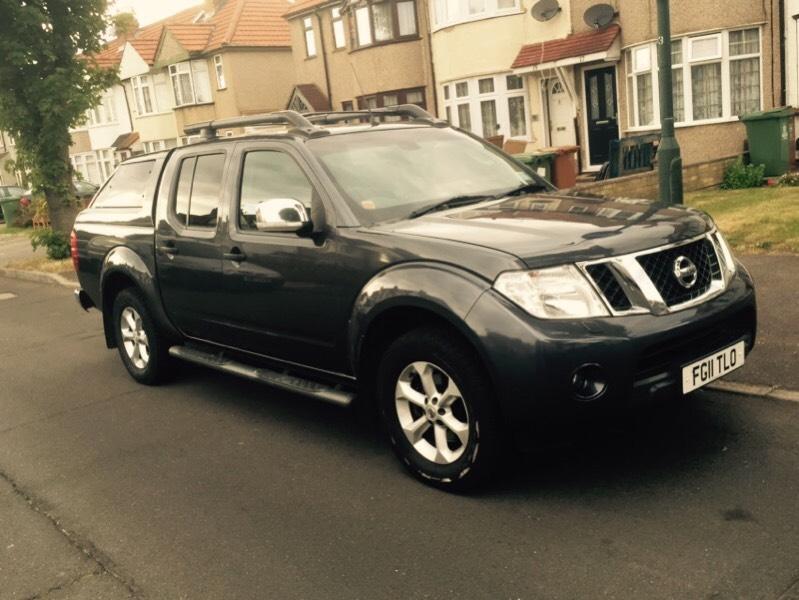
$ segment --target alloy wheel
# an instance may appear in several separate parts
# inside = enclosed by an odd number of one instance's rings
[[[138,369],[145,369],[149,362],[150,356],[149,341],[143,325],[141,315],[133,308],[129,306],[124,308],[120,316],[120,329],[124,348],[127,355],[134,366]]]
[[[406,366],[399,376],[395,388],[395,405],[400,427],[413,448],[426,459],[437,464],[447,465],[457,461],[464,453],[468,445],[470,435],[469,414],[461,393],[454,381],[443,369],[429,362],[419,361]]]

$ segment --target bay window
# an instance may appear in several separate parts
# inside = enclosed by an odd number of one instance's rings
[[[422,108],[426,108],[425,96],[423,88],[413,88],[409,89],[396,90],[378,93],[373,95],[357,97],[357,104],[359,109],[371,109],[387,107],[405,104],[414,104]]]
[[[741,30],[725,31],[677,39],[672,42],[672,81],[675,121],[680,124],[698,124],[704,122],[731,120],[740,115],[761,109],[761,52],[760,29],[755,27]],[[654,128],[659,126],[659,84],[657,74],[657,43],[649,43],[625,51],[625,64],[627,75],[627,104],[630,128]]]
[[[520,0],[432,0],[432,17],[435,28],[441,28],[464,22],[504,15],[517,13],[522,10]]]
[[[192,60],[174,64],[169,66],[169,70],[176,106],[181,106],[206,103],[212,102],[207,61],[203,60]]]
[[[417,25],[415,0],[373,0],[368,3],[357,8],[354,12],[355,16],[356,40],[359,47],[363,47],[378,43],[384,43],[411,37],[416,37],[418,33]]]
[[[528,103],[524,78],[517,75],[494,75],[487,77],[483,77],[445,84],[441,95],[447,120],[461,128],[481,135],[487,138],[502,134],[507,138],[527,138],[529,130]]]
[[[101,99],[101,103],[89,110],[87,114],[87,119],[88,125],[93,126],[104,125],[116,123],[117,119],[116,114],[114,96],[112,90],[105,93]]]
[[[97,185],[101,185],[107,178],[111,176],[120,162],[120,158],[113,148],[109,148],[86,153],[77,154],[70,157],[73,168],[79,179],[90,182]]]

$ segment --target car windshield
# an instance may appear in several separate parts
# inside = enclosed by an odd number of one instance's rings
[[[511,192],[524,186],[551,189],[539,176],[504,155],[495,147],[450,128],[410,127],[361,131],[313,139],[308,142],[308,148],[319,160],[359,219],[367,225],[407,217],[416,211],[453,199],[488,197]]]

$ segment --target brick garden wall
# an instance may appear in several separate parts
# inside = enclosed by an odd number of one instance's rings
[[[650,199],[658,199],[658,176],[657,169],[649,172],[627,176],[609,180],[579,184],[570,190],[612,197],[620,197]],[[690,165],[683,167],[683,174],[684,192],[689,192],[705,189],[719,185],[722,181],[724,172],[727,166],[740,158],[739,156],[733,156]]]

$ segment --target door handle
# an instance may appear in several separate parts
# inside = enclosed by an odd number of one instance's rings
[[[174,255],[179,253],[178,249],[173,242],[167,242],[157,247],[158,251],[166,254],[170,254]]]
[[[242,262],[246,260],[246,256],[238,247],[234,247],[231,251],[223,254],[224,259],[236,262]]]

